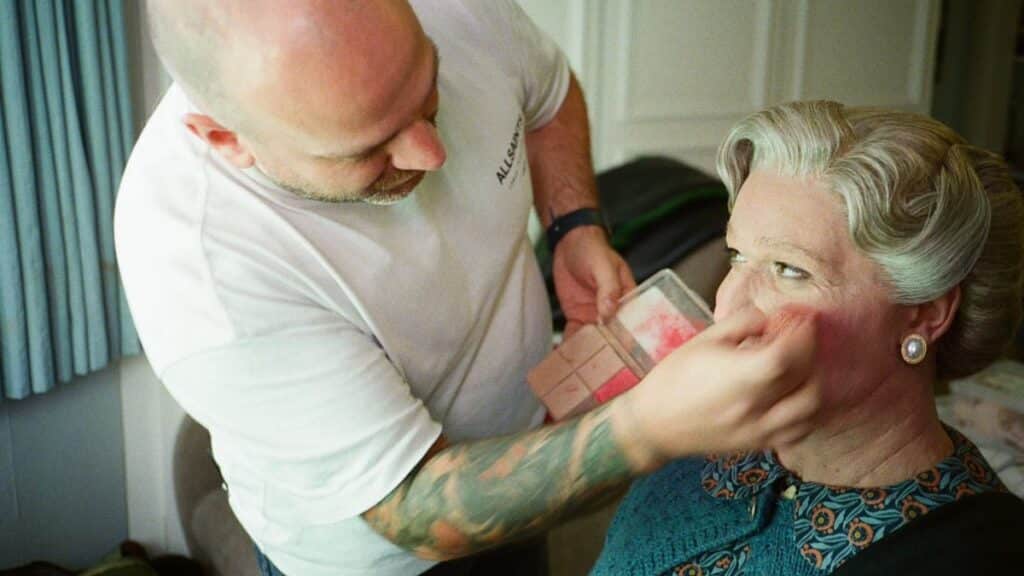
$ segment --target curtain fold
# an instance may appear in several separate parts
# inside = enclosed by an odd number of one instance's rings
[[[139,352],[139,344],[127,310],[115,262],[112,224],[114,198],[134,134],[128,77],[127,48],[122,0],[0,0],[0,398],[16,399],[49,391],[58,383],[102,368],[121,356]]]

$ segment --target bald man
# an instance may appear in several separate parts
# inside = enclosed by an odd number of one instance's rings
[[[751,315],[706,332],[628,394],[579,419],[539,429],[545,412],[525,385],[525,375],[551,348],[550,319],[545,291],[526,232],[531,203],[546,223],[598,205],[589,154],[585,104],[563,56],[511,0],[335,0],[157,0],[148,6],[155,44],[175,82],[146,125],[123,177],[116,213],[116,245],[127,297],[149,360],[160,379],[185,410],[208,429],[233,510],[258,547],[265,575],[400,575],[424,573],[544,574],[543,552],[478,553],[530,537],[675,456],[761,443],[774,434],[799,432],[813,403],[806,399],[771,419],[731,405],[761,410],[795,394],[809,351],[807,332],[796,331],[787,345],[734,349],[744,335],[759,332],[764,319]],[[556,287],[571,328],[609,315],[634,280],[598,225],[584,217],[555,248]]]

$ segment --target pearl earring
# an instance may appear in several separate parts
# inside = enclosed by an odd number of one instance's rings
[[[904,338],[901,347],[901,354],[903,359],[907,364],[914,365],[918,364],[923,361],[927,353],[927,341],[921,336],[917,334],[911,334]]]

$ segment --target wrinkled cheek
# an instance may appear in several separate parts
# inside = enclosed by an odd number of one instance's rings
[[[826,406],[840,406],[866,392],[865,387],[869,375],[873,370],[871,354],[863,354],[875,344],[872,340],[874,335],[865,333],[863,323],[847,310],[837,309],[818,309],[818,321],[815,377],[820,379]]]
[[[852,342],[856,332],[851,318],[839,310],[829,309],[818,309],[818,335],[819,359],[822,363],[835,365],[843,362],[847,357],[840,352]]]

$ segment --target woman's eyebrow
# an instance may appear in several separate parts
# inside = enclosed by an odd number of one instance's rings
[[[755,244],[769,248],[791,252],[799,254],[814,262],[819,266],[830,271],[835,268],[829,261],[822,257],[791,241],[777,238],[773,238],[765,236],[761,236],[756,239]],[[730,221],[726,228],[726,240],[728,245],[729,238],[734,237],[735,231]]]
[[[797,253],[813,261],[821,267],[832,269],[832,265],[829,261],[817,254],[812,252],[797,244],[787,240],[765,237],[763,236],[757,239],[756,243],[765,247]]]

